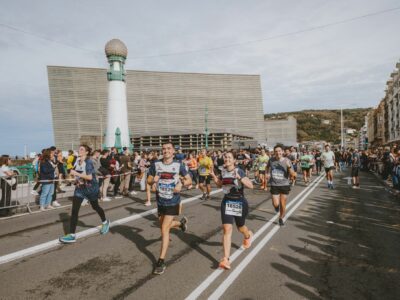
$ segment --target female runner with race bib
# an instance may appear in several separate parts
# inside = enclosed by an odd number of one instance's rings
[[[222,188],[225,195],[221,204],[221,216],[224,234],[223,238],[224,258],[219,262],[219,267],[225,269],[230,269],[230,264],[229,260],[231,247],[232,228],[234,221],[238,229],[244,236],[243,247],[246,249],[250,247],[253,234],[245,225],[245,220],[248,213],[248,203],[244,196],[244,187],[253,189],[253,185],[249,178],[245,174],[243,170],[235,166],[235,160],[232,152],[227,152],[224,157],[224,166],[221,171],[221,175],[216,176],[212,168],[210,174],[217,186]]]

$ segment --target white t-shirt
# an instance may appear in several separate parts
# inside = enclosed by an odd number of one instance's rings
[[[325,168],[329,168],[334,166],[335,155],[333,151],[324,151],[321,156],[321,160],[323,161],[324,167]]]
[[[11,171],[9,167],[7,165],[3,165],[2,167],[1,165],[0,172],[0,177],[8,177],[8,175],[4,172],[9,172]]]

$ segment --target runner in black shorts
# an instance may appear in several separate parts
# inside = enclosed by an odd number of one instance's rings
[[[173,218],[181,213],[181,207],[180,192],[183,186],[190,186],[192,182],[191,178],[183,164],[181,162],[173,160],[174,154],[174,147],[172,143],[166,143],[162,146],[163,160],[153,162],[149,170],[149,175],[147,180],[148,184],[152,186],[152,190],[156,190],[156,197],[158,209],[158,214],[160,223],[162,240],[161,251],[159,259],[154,268],[153,274],[160,275],[164,273],[166,266],[164,262],[169,243],[170,235],[170,230],[173,228],[179,228],[184,232],[186,231],[188,219],[184,217],[179,221]],[[183,183],[181,181],[180,177],[182,177]]]
[[[292,168],[292,162],[287,158],[283,156],[283,150],[281,146],[274,146],[274,155],[269,161],[267,167],[267,173],[270,179],[271,192],[272,196],[272,203],[275,209],[275,211],[280,213],[279,220],[279,225],[281,226],[285,225],[283,220],[286,212],[286,206],[287,196],[290,191],[290,185],[289,176],[295,181],[297,174]]]
[[[224,160],[225,164],[221,171],[221,174],[218,178],[213,171],[210,173],[217,186],[222,188],[225,195],[221,204],[221,217],[224,233],[223,239],[224,257],[220,262],[219,267],[225,269],[230,269],[230,264],[229,260],[231,247],[232,227],[235,222],[237,229],[244,235],[243,246],[246,249],[250,247],[253,234],[245,225],[245,220],[248,213],[248,204],[243,192],[244,188],[245,187],[253,189],[253,184],[242,169],[235,167],[235,162],[234,155],[230,152],[226,152]]]

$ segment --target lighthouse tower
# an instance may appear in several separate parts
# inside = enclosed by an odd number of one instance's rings
[[[127,48],[123,42],[118,39],[112,39],[105,45],[105,51],[109,64],[109,69],[107,73],[108,85],[107,123],[105,143],[105,148],[117,147],[120,150],[123,146],[132,149],[129,133],[127,107],[126,84],[125,79],[126,73],[124,68],[124,64],[128,53]]]

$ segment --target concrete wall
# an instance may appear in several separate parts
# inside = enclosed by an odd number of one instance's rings
[[[229,132],[236,132],[263,141],[265,140],[261,86],[259,75],[239,75],[188,73],[133,71],[127,70],[127,87],[128,119],[130,132],[135,135],[166,134],[172,134],[176,131],[194,131],[204,130],[204,116],[206,103],[208,107],[208,124],[210,128],[225,129]],[[101,129],[104,133],[106,129],[107,87],[106,69],[48,66],[48,73],[54,132],[56,146],[65,149],[76,148],[82,135],[91,136],[100,135]]]
[[[270,119],[264,121],[264,125],[266,136],[267,142],[266,140],[268,146],[273,146],[279,143],[281,143],[287,146],[297,145],[297,120],[293,117],[289,115],[288,119],[278,120]]]

